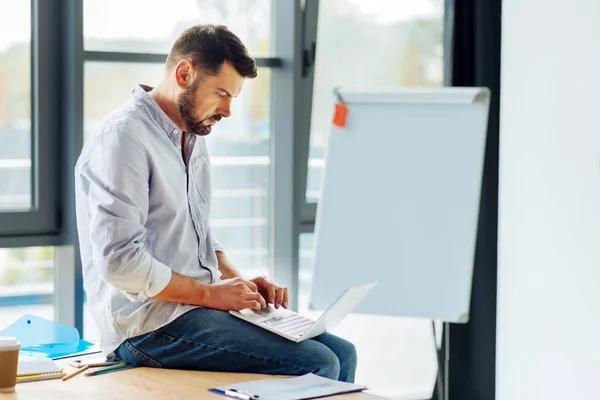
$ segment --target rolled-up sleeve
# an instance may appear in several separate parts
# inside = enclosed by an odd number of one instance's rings
[[[172,272],[169,267],[152,257],[144,248],[143,240],[146,233],[145,224],[148,218],[149,200],[149,181],[150,173],[147,155],[141,144],[132,139],[131,125],[127,124],[114,128],[122,132],[110,132],[95,138],[94,149],[83,164],[78,178],[88,195],[90,219],[89,233],[93,256],[94,267],[98,268],[101,278],[117,289],[122,291],[131,301],[143,301],[161,292],[170,282]]]
[[[215,238],[213,231],[212,233],[212,228],[209,228],[211,231],[213,238],[213,243],[214,251],[217,252],[224,252],[224,250],[222,246],[219,241]]]

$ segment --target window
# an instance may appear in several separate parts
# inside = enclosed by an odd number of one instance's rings
[[[306,195],[307,202],[319,202],[323,168],[326,167],[324,158],[333,109],[333,87],[355,85],[439,86],[443,84],[443,22],[444,0],[409,0],[398,2],[379,0],[329,0],[320,2],[317,38],[317,47]],[[332,331],[356,344],[360,359],[356,380],[368,385],[374,393],[392,397],[428,398],[431,394],[437,371],[436,357],[431,322],[427,320],[385,316],[352,314],[347,317]],[[313,234],[301,234],[299,245],[299,310],[317,317],[318,313],[308,311],[309,293],[313,260]],[[383,343],[387,351],[381,351]]]
[[[269,273],[269,240],[270,130],[269,113],[270,73],[269,69],[259,68],[257,79],[247,81],[241,95],[233,101],[231,118],[221,121],[207,138],[207,143],[211,157],[213,190],[213,208],[211,212],[212,226],[215,235],[224,247],[229,259],[245,276],[252,277]]]
[[[269,230],[268,217],[269,167],[270,163],[269,150],[270,131],[269,124],[269,108],[270,74],[268,69],[260,68],[257,79],[247,81],[240,97],[232,103],[232,118],[221,121],[206,138],[212,165],[213,194],[212,225],[214,234],[223,245],[230,260],[248,277],[268,273]],[[155,84],[162,76],[164,66],[156,64],[85,62],[85,122],[84,131],[87,137],[91,129],[113,110],[120,106],[130,95],[132,89],[136,83]]]
[[[50,5],[46,2],[11,0],[0,2],[0,144],[0,231],[0,242],[5,242],[6,237],[28,236],[29,240],[19,244],[24,246],[37,244],[39,236],[52,236],[55,243],[60,225],[57,192],[60,186],[57,180],[62,165],[57,158],[60,141],[56,140],[58,133],[58,118],[56,92],[59,84],[52,66],[54,54],[51,49],[52,36],[48,19],[38,18]]]
[[[27,248],[20,248],[0,249],[0,330],[9,325],[25,314],[29,313],[43,318],[54,319],[53,297],[54,291],[54,249],[50,247],[29,247]]]
[[[84,65],[84,138],[86,138],[92,129],[99,123],[111,112],[123,104],[130,96],[134,85],[142,83],[152,85],[159,81],[163,73],[163,66],[159,64],[122,63],[110,62],[97,62],[87,61]]]
[[[29,1],[12,0],[0,2],[0,144],[0,212],[8,210],[26,210],[32,207],[32,167],[31,100],[31,9]]]
[[[134,0],[123,1],[115,0],[86,0],[84,4],[84,46],[86,50],[119,52],[168,53],[173,42],[184,29],[195,24],[210,23],[224,24],[239,36],[253,55],[268,56],[270,47],[271,13],[271,0],[182,0],[160,1]],[[106,29],[106,22],[110,20],[110,29]]]
[[[271,75],[269,68],[259,68],[258,77],[245,82],[242,94],[232,102],[232,117],[221,121],[206,138],[212,165],[213,207],[211,212],[212,228],[216,237],[224,247],[229,259],[246,277],[269,273],[269,240],[270,132],[270,102]],[[84,2],[86,50],[167,53],[171,44],[184,29],[191,25],[208,21],[225,24],[244,41],[252,54],[268,53],[271,12],[271,0],[199,1],[176,1],[177,7],[170,3],[127,2],[129,4],[91,1]],[[85,137],[105,117],[129,98],[135,84],[156,84],[163,76],[163,64],[131,62],[86,61],[84,67],[84,131]],[[116,8],[123,17],[122,23],[115,21],[116,29],[104,30],[104,14],[114,17]],[[181,9],[189,9],[188,17],[182,19]],[[173,15],[165,20],[174,21],[171,25],[163,23],[166,15]],[[161,24],[151,24],[152,20],[160,17]]]
[[[443,81],[443,0],[410,0],[394,2],[382,0],[329,0],[320,2],[317,48],[313,97],[310,151],[308,165],[307,188],[306,196],[308,201],[317,201],[320,196],[320,191],[325,149],[333,108],[333,87],[350,85],[441,86]]]
[[[268,274],[271,251],[281,246],[271,233],[271,219],[275,204],[287,203],[288,189],[271,192],[273,170],[292,170],[285,163],[294,158],[280,154],[276,157],[271,134],[272,128],[290,140],[294,131],[293,115],[301,108],[294,83],[301,74],[295,67],[301,44],[296,39],[302,32],[299,2],[263,0],[173,0],[169,2],[132,0],[123,3],[115,0],[89,0],[57,3],[38,0],[6,0],[0,3],[0,142],[0,239],[0,247],[50,246],[62,268],[54,270],[57,291],[25,276],[10,286],[2,283],[0,299],[4,299],[26,286],[30,289],[39,283],[36,294],[18,296],[27,308],[34,298],[41,299],[46,311],[36,308],[36,314],[50,318],[54,308],[50,301],[54,297],[58,318],[79,328],[93,326],[88,318],[82,319],[81,276],[70,253],[75,235],[72,190],[74,177],[72,171],[83,141],[100,120],[125,101],[136,83],[156,83],[163,74],[163,62],[174,40],[183,29],[198,23],[225,24],[242,39],[261,66],[258,79],[247,82],[242,96],[234,102],[234,117],[219,124],[207,141],[212,156],[214,186],[213,230],[236,266],[246,275]],[[19,258],[24,249],[6,249],[0,259],[0,279],[16,274],[14,265],[39,265],[38,250],[27,250],[28,257]],[[285,254],[277,268],[291,267],[290,253]],[[279,106],[270,105],[272,91]],[[290,219],[292,213],[285,209],[281,214]],[[0,313],[5,319],[10,318],[3,308]],[[45,262],[54,264],[49,255]],[[282,89],[293,88],[283,95]]]

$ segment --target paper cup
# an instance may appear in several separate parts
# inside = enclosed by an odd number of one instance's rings
[[[15,389],[17,375],[19,348],[20,350],[20,342],[14,337],[0,337],[0,392],[13,392]]]

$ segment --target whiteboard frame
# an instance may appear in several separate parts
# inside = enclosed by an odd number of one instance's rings
[[[474,119],[475,126],[471,127],[481,141],[477,154],[480,170],[477,194],[477,205],[476,214],[479,215],[479,209],[487,133],[487,124],[489,111],[490,91],[486,88],[463,88],[453,87],[431,88],[377,87],[347,87],[334,89],[335,102],[342,101],[347,105],[349,114],[355,112],[355,105],[386,105],[393,104],[399,107],[421,105],[427,107],[431,105],[472,108],[474,113],[479,112],[478,117]],[[323,309],[329,299],[337,293],[328,293],[328,284],[316,280],[330,278],[331,274],[323,273],[319,264],[320,252],[324,244],[320,242],[323,204],[328,200],[328,182],[331,178],[327,172],[330,161],[330,150],[329,146],[326,152],[326,162],[323,183],[322,199],[317,208],[315,228],[315,260],[313,266],[309,305],[309,309]],[[462,305],[454,309],[437,312],[433,311],[420,313],[413,310],[405,313],[401,304],[398,310],[390,313],[389,309],[381,314],[442,320],[446,322],[463,323],[469,322],[469,301],[462,300]],[[477,223],[471,227],[474,233],[472,237],[475,243],[469,244],[473,248],[471,260],[468,270],[461,278],[463,286],[468,286],[468,293],[462,292],[461,296],[470,300],[471,294],[473,267],[476,247]],[[385,281],[385,277],[379,276],[375,268],[370,276],[367,272],[363,278],[364,282],[376,279]],[[335,135],[344,134],[344,128],[332,127],[329,140],[330,147]],[[347,287],[357,285],[356,277],[348,279],[339,278],[342,282],[348,280]],[[357,311],[378,314],[372,306],[366,311],[359,306]],[[339,291],[342,287],[336,281],[335,290]],[[448,299],[438,298],[441,305]],[[370,251],[386,251],[386,249],[373,249]],[[448,130],[455,129],[449,125]],[[341,272],[340,277],[345,276]],[[392,293],[389,298],[393,299]]]

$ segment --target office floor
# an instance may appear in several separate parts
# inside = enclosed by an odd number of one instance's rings
[[[366,315],[349,315],[332,331],[356,344],[359,357],[359,368],[357,372],[357,382],[368,385],[372,393],[397,399],[408,400],[426,399],[430,397],[436,374],[435,357],[430,323],[426,321],[401,318],[394,318]],[[21,306],[0,308],[0,330],[26,313],[46,318],[53,318],[53,307],[49,305],[40,305],[36,306]],[[85,338],[92,340],[97,338],[96,330],[86,309],[84,319]]]

